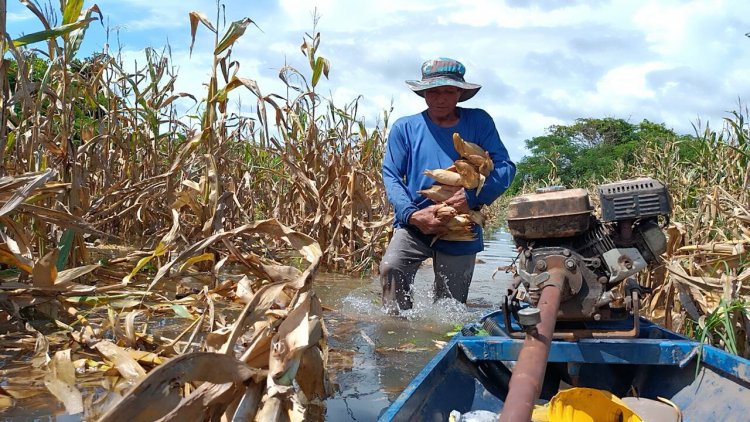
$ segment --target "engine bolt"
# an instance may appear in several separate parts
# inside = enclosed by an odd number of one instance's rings
[[[566,249],[562,249],[564,250],[562,252],[563,256],[569,257],[571,254],[570,250]]]
[[[604,284],[608,283],[609,279],[605,276],[602,276],[598,278],[599,283]]]
[[[565,262],[565,267],[569,270],[573,270],[575,269],[577,265],[575,260],[571,259],[566,259]]]
[[[597,313],[593,315],[593,319],[596,321],[600,321],[601,319],[601,314]]]
[[[547,265],[545,260],[541,260],[537,261],[535,266],[538,271],[544,271],[547,269]]]

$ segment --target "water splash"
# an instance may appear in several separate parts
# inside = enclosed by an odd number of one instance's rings
[[[403,389],[413,377],[439,349],[438,343],[447,341],[458,326],[475,321],[490,310],[498,308],[511,280],[509,275],[501,273],[492,278],[498,266],[509,264],[517,253],[509,242],[509,237],[504,234],[496,240],[487,235],[487,250],[479,254],[466,305],[451,299],[434,300],[434,272],[431,264],[424,265],[417,273],[412,292],[414,303],[413,309],[401,312],[399,316],[386,315],[381,303],[381,286],[378,277],[362,279],[330,274],[319,274],[316,278],[315,288],[324,304],[332,310],[325,316],[333,335],[329,340],[332,348],[347,351],[354,357],[351,367],[336,373],[337,393],[327,401],[327,421],[344,421],[376,420],[381,412]]]

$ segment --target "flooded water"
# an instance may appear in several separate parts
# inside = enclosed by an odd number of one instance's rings
[[[436,342],[447,341],[456,327],[475,320],[484,314],[499,307],[503,296],[510,282],[510,275],[502,271],[495,272],[499,266],[509,265],[516,256],[510,235],[500,230],[485,235],[485,251],[479,254],[467,304],[463,305],[453,301],[433,302],[433,269],[429,262],[419,269],[415,283],[416,297],[414,308],[398,317],[387,316],[380,306],[380,284],[377,278],[356,279],[334,274],[317,274],[314,287],[325,306],[331,309],[325,312],[325,319],[329,332],[330,360],[335,392],[327,401],[326,421],[373,421],[378,417],[438,350]]]
[[[316,274],[314,287],[326,309],[324,317],[329,334],[329,367],[335,392],[327,401],[326,421],[371,421],[376,419],[438,350],[436,342],[449,340],[451,331],[498,307],[510,281],[510,276],[502,271],[493,274],[499,266],[509,265],[516,256],[510,236],[505,232],[488,233],[485,240],[485,251],[479,254],[467,305],[463,305],[451,300],[433,304],[433,275],[431,262],[426,263],[417,274],[414,308],[398,317],[388,316],[381,310],[379,281],[374,276],[362,279],[333,274]],[[9,352],[11,357],[0,354],[0,389],[12,378],[33,379],[38,394],[30,395],[23,403],[0,412],[0,421],[42,421],[73,422],[81,420],[79,415],[64,415],[64,407],[43,388],[43,371],[27,373],[28,367],[24,362],[8,363],[16,356]],[[152,333],[173,337],[188,325],[189,320],[163,316],[151,327]],[[100,379],[87,380],[86,394],[96,389]]]

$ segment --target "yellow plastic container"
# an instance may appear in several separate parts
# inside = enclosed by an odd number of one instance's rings
[[[552,422],[643,422],[641,418],[620,399],[608,391],[588,388],[571,388],[557,393],[548,404],[548,410],[547,421]],[[534,411],[535,415],[542,416],[538,412]]]

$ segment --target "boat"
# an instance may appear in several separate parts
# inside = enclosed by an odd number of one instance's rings
[[[575,341],[553,340],[549,350],[540,397],[542,401],[550,400],[562,385],[606,390],[619,397],[632,395],[655,400],[660,397],[669,400],[680,410],[683,421],[750,421],[750,361],[709,345],[699,343],[671,331],[644,318],[639,318],[639,335],[634,338],[582,338]],[[448,421],[452,412],[466,413],[481,410],[501,414],[508,394],[512,363],[518,359],[525,340],[511,337],[508,332],[521,328],[513,321],[511,330],[507,329],[504,311],[496,311],[481,319],[479,323],[470,324],[452,338],[448,344],[432,358],[380,417],[378,421]],[[586,323],[584,328],[594,331],[621,331],[630,329],[634,323],[625,321]],[[480,325],[491,335],[474,335]]]
[[[601,212],[596,215],[587,190],[553,186],[513,198],[508,204],[508,229],[520,254],[513,266],[514,279],[500,308],[461,330],[424,368],[381,416],[380,421],[444,421],[482,410],[509,422],[530,421],[540,403],[548,402],[547,415],[572,414],[591,403],[598,390],[618,409],[613,420],[637,420],[647,412],[650,420],[666,421],[663,416],[654,417],[652,410],[679,409],[672,421],[750,421],[750,361],[679,335],[640,316],[641,299],[650,293],[649,288],[638,284],[637,273],[661,264],[667,243],[663,230],[671,214],[671,199],[664,183],[646,177],[605,184],[597,187]],[[579,393],[576,404],[568,401],[571,390]],[[586,416],[582,419],[560,417],[555,420],[603,420]],[[635,413],[634,419],[624,418],[624,411]]]

